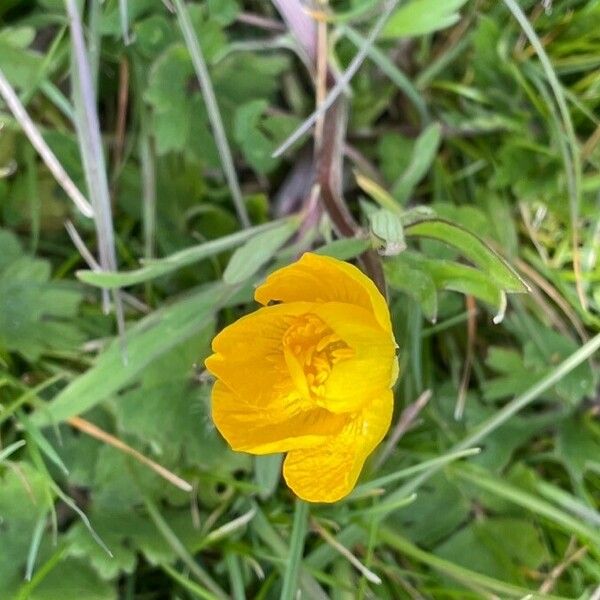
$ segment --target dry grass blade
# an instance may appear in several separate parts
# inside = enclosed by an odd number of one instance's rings
[[[93,82],[83,34],[83,28],[76,1],[65,0],[69,19],[72,45],[73,79],[73,89],[76,112],[76,123],[86,179],[95,215],[95,223],[98,240],[100,264],[103,270],[116,271],[117,267],[110,195],[103,150]],[[118,327],[123,346],[125,331],[122,301],[119,291],[115,289],[113,296]],[[103,294],[104,310],[108,312],[108,295]]]
[[[335,85],[315,111],[277,148],[273,154],[274,158],[280,156],[306,133],[308,132],[315,123],[328,109],[332,107],[342,92],[347,89],[348,85],[368,55],[371,47],[399,2],[399,0],[390,0],[386,4],[381,14],[364,42],[346,70],[338,79]]]
[[[346,547],[341,544],[328,532],[314,519],[311,519],[311,526],[324,540],[328,544],[343,556],[369,581],[378,585],[382,583],[381,578],[370,570],[357,559]]]
[[[93,424],[79,417],[70,417],[67,422],[73,427],[131,456],[141,463],[147,466],[171,484],[186,492],[191,492],[193,488],[191,484],[176,475],[161,465],[150,459],[128,445],[116,437],[104,431]]]
[[[576,550],[576,537],[571,538],[571,539],[563,560],[551,570],[547,577],[539,588],[539,593],[545,595],[551,592],[555,586],[558,580],[567,568],[572,564],[580,560],[588,551],[587,546],[583,546]]]
[[[398,442],[408,430],[415,422],[418,416],[428,403],[432,395],[432,391],[427,389],[411,404],[404,409],[394,429],[381,453],[377,458],[374,464],[374,471],[378,471],[392,453]]]
[[[0,94],[15,118],[34,147],[52,174],[81,213],[88,218],[94,218],[94,210],[90,204],[71,179],[55,155],[44,140],[39,130],[29,116],[14,90],[0,68]]]

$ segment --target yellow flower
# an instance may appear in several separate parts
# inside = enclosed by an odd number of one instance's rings
[[[380,442],[389,428],[393,407],[392,386],[399,375],[388,306],[372,281],[353,266],[333,258],[307,253],[298,262],[274,272],[255,291],[255,299],[264,306],[227,327],[216,336],[212,345],[214,353],[206,361],[206,367],[217,378],[212,395],[212,417],[218,429],[233,449],[254,454],[287,453],[283,469],[285,480],[298,497],[311,502],[333,502],[347,495],[354,487],[366,458]]]

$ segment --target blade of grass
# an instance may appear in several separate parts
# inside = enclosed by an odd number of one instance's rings
[[[410,79],[392,62],[389,57],[374,44],[370,45],[366,44],[366,39],[358,32],[353,28],[349,26],[341,26],[340,31],[358,48],[367,45],[368,56],[379,68],[406,96],[413,104],[417,111],[423,125],[429,123],[430,119],[427,106],[420,93],[414,86]]]
[[[578,499],[562,489],[542,480],[535,482],[536,490],[544,497],[567,511],[572,515],[587,522],[591,525],[600,528],[600,512],[591,507],[581,503]]]
[[[145,497],[144,502],[149,515],[165,541],[169,546],[197,579],[201,583],[209,589],[216,596],[224,600],[227,599],[227,595],[224,591],[197,562],[191,555],[163,517],[157,507],[149,498]]]
[[[256,235],[275,228],[282,224],[284,220],[270,222],[215,239],[177,252],[165,258],[146,261],[142,268],[126,272],[95,272],[82,270],[77,272],[77,277],[83,282],[100,287],[107,288],[123,287],[145,282],[166,274],[214,255],[241,245]]]
[[[28,114],[14,90],[0,68],[0,94],[27,137],[38,153],[56,180],[81,213],[88,218],[94,217],[94,211],[91,205],[71,179],[53,152],[44,140],[41,133]]]
[[[119,0],[119,11],[121,28],[123,40],[126,46],[131,44],[132,40],[129,29],[128,0]]]
[[[100,124],[97,111],[93,80],[83,34],[83,28],[76,0],[65,0],[71,33],[73,94],[76,113],[76,126],[86,179],[95,214],[95,223],[99,249],[100,264],[104,270],[115,271],[117,266],[112,218],[112,209],[104,156],[102,145]],[[125,327],[122,300],[119,293],[116,289],[113,294],[117,324],[122,344],[124,344]],[[108,312],[108,296],[104,293],[104,310]]]
[[[138,108],[140,123],[139,152],[141,165],[142,189],[142,201],[143,205],[142,216],[143,224],[144,258],[149,259],[154,258],[155,248],[156,212],[156,175],[154,149],[153,148],[148,125],[148,114],[146,108],[141,99],[141,84],[140,87],[140,100]],[[142,78],[138,77],[138,81]]]
[[[89,4],[88,23],[88,58],[90,66],[94,95],[98,94],[97,93],[101,46],[100,23],[102,15],[102,2],[93,2]]]
[[[27,444],[25,440],[19,440],[4,448],[0,453],[0,463],[6,459],[12,454]]]
[[[252,505],[256,511],[256,515],[252,522],[252,527],[257,536],[273,551],[274,555],[277,559],[281,558],[281,563],[276,563],[282,569],[287,566],[287,562],[285,558],[288,554],[288,550],[285,544],[264,514],[254,502]],[[328,597],[311,574],[302,568],[300,574],[300,583],[304,592],[308,597],[317,600],[327,600]]]
[[[32,424],[22,411],[18,411],[17,414],[18,419],[25,429],[30,440],[34,442],[39,449],[63,474],[67,476],[69,475],[69,471],[60,457],[48,441],[39,430],[37,427]]]
[[[254,517],[256,513],[255,509],[251,508],[248,512],[213,530],[208,533],[199,546],[194,549],[198,551],[203,548],[225,538],[234,532],[247,525]]]
[[[578,223],[582,173],[580,153],[574,128],[563,90],[552,64],[545,50],[543,45],[522,9],[515,0],[502,0],[517,21],[534,49],[539,59],[555,98],[563,123],[566,135],[570,143],[570,160],[565,161],[565,170],[567,177],[567,183],[569,192],[573,259],[573,267],[576,277],[576,286],[579,300],[583,309],[587,311],[587,303],[583,289],[581,278],[581,272],[579,256],[579,242]]]
[[[36,572],[31,579],[21,586],[15,600],[28,600],[31,596],[33,592],[42,582],[45,578],[63,559],[67,550],[67,546],[66,545],[57,549],[50,557]]]
[[[53,500],[51,492],[60,499],[78,515],[94,540],[107,554],[111,558],[114,556],[96,531],[94,529],[88,517],[79,507],[72,498],[68,496],[52,478],[48,471],[38,448],[35,444],[29,444],[28,449],[33,462],[40,473],[45,477],[47,489],[51,499]],[[51,503],[52,510],[54,511],[54,505]],[[54,526],[56,527],[56,521]]]
[[[0,425],[7,420],[23,405],[31,401],[43,402],[39,394],[44,390],[51,387],[56,383],[65,377],[65,373],[57,373],[57,374],[49,378],[35,387],[29,388],[18,380],[14,380],[12,383],[19,389],[21,389],[23,393],[17,398],[0,413]]]
[[[309,504],[297,498],[295,508],[293,522],[285,571],[283,577],[282,592],[281,590],[280,600],[294,600],[297,596],[298,582],[304,548],[306,534],[308,526],[309,512]]]
[[[470,469],[454,466],[453,471],[461,478],[499,497],[514,503],[551,522],[568,533],[578,535],[583,542],[594,544],[596,548],[596,552],[600,553],[600,535],[591,527],[557,508],[550,503],[528,492],[510,484],[504,479],[493,478],[480,469]]]
[[[390,546],[402,555],[414,559],[427,565],[470,587],[474,585],[497,594],[504,598],[518,598],[523,599],[531,594],[531,590],[495,579],[463,567],[422,550],[403,537],[388,528],[381,528],[379,535],[381,541]],[[551,600],[567,600],[560,597],[547,595],[543,597]]]
[[[230,190],[236,211],[241,224],[245,228],[250,227],[250,220],[246,208],[237,176],[230,147],[226,135],[221,115],[206,62],[192,24],[188,10],[183,0],[173,0],[178,23],[181,30],[193,64],[201,89],[215,138],[222,165]]]
[[[356,487],[354,491],[346,498],[350,500],[356,499],[364,496],[369,492],[382,488],[400,479],[403,479],[431,468],[440,467],[459,459],[476,455],[481,452],[481,448],[470,448],[456,452],[452,452],[436,458],[429,460],[423,462],[362,484]]]
[[[225,554],[225,562],[229,575],[229,579],[231,584],[232,596],[232,600],[245,600],[246,596],[244,588],[244,584],[242,572],[237,555],[230,551]]]
[[[191,295],[170,306],[163,307],[137,322],[128,332],[131,357],[128,365],[123,364],[118,343],[114,342],[104,350],[93,367],[75,379],[52,400],[46,403],[33,414],[31,419],[34,424],[42,426],[60,422],[89,410],[109,396],[135,380],[141,372],[151,361],[192,336],[204,331],[207,336],[212,336],[213,329],[213,314],[226,299],[233,295],[236,290],[216,285]]]
[[[34,529],[27,557],[25,575],[25,581],[30,582],[32,578],[35,562],[39,552],[39,548],[41,543],[47,518],[47,514],[41,515],[36,524]]]
[[[220,596],[217,596],[193,582],[183,575],[179,573],[173,568],[167,564],[162,563],[160,567],[167,575],[189,592],[195,596],[203,600],[219,600]]]

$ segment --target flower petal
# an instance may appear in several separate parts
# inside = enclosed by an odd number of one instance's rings
[[[349,420],[341,432],[320,445],[308,448],[294,450],[288,453],[284,463],[283,473],[287,484],[299,498],[311,502],[334,502],[349,494],[354,487],[367,457],[382,440],[390,425],[393,409],[393,395],[391,390],[387,390],[375,399],[362,411]]]
[[[255,290],[255,300],[266,306],[270,301],[291,302],[301,301],[318,302],[341,302],[359,306],[374,314],[377,322],[385,331],[392,332],[389,310],[386,301],[371,279],[362,273],[357,267],[333,258],[306,252],[298,261],[269,275],[264,283]]]
[[[266,406],[238,396],[221,381],[217,381],[213,387],[212,398],[212,418],[219,431],[234,450],[248,452],[254,454],[266,454],[280,452],[322,444],[327,438],[340,432],[348,420],[345,416],[332,414],[323,409],[317,408],[305,411],[299,411],[293,397],[283,398]]]
[[[212,343],[214,354],[208,357],[205,362],[207,369],[216,377],[221,380],[242,399],[260,406],[267,406],[289,393],[294,389],[284,357],[282,339],[284,333],[289,326],[290,318],[308,311],[313,306],[309,303],[298,303],[265,307],[245,316],[222,330],[214,339]]]
[[[321,405],[334,413],[353,412],[361,409],[374,398],[393,386],[398,374],[398,365],[395,353],[396,344],[391,335],[382,331],[375,322],[371,314],[359,307],[335,302],[330,302],[323,304],[313,304],[312,312],[325,322],[355,353],[352,357],[335,363],[324,385],[324,394],[325,402]]]

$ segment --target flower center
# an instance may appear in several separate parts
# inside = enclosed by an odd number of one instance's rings
[[[283,337],[284,356],[293,381],[305,397],[315,401],[319,405],[325,396],[325,384],[334,365],[339,361],[350,358],[354,355],[354,351],[316,315],[309,314],[294,318]]]

